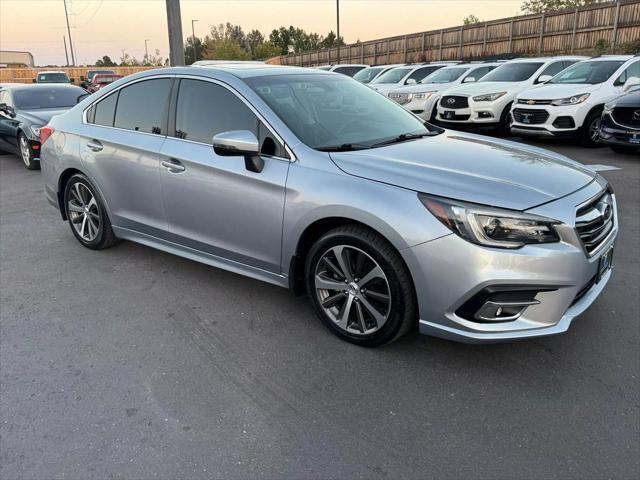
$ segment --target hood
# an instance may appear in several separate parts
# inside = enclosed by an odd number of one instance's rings
[[[543,100],[553,100],[560,99],[587,93],[592,93],[601,88],[601,84],[592,85],[588,84],[546,84],[530,88],[522,92],[519,97],[524,99]]]
[[[71,107],[67,108],[47,109],[20,110],[20,115],[30,122],[35,125],[46,125],[50,121],[52,117],[62,114],[69,110]]]
[[[352,175],[420,192],[481,204],[519,210],[525,210],[569,194],[585,186],[595,178],[596,174],[573,160],[545,150],[499,139],[447,130],[440,135],[369,150],[331,153],[331,158],[341,170]]]
[[[396,83],[392,83],[388,84],[376,84],[374,85],[368,84],[369,87],[382,94],[386,96],[387,94],[393,90],[397,89],[400,84]]]
[[[640,108],[640,89],[623,95],[616,100],[615,105],[617,107],[623,107]]]
[[[474,96],[505,91],[509,93],[516,93],[523,90],[529,86],[529,84],[525,82],[481,82],[464,84],[451,88],[446,91],[445,95],[459,95]]]
[[[449,82],[447,83],[430,83],[418,84],[395,89],[393,90],[394,92],[405,93],[432,92],[438,92],[450,88],[459,82]]]

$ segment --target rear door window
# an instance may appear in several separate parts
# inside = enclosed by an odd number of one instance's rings
[[[138,82],[120,89],[115,116],[114,127],[141,132],[159,134],[163,133],[163,127],[166,119],[172,79],[162,78]]]
[[[113,127],[114,123],[115,112],[118,96],[118,92],[110,95],[105,98],[92,107],[92,112],[90,115],[90,122],[99,125]]]

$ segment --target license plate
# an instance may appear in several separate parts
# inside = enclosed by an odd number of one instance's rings
[[[530,116],[526,115],[523,115],[521,118],[522,123],[529,124],[531,123],[531,119]]]
[[[630,138],[629,137],[629,142],[633,144],[640,144],[640,138],[639,138],[635,136]]]
[[[612,266],[613,253],[614,249],[611,247],[600,256],[598,264],[598,272],[596,278],[596,283],[598,283],[605,274],[610,270]]]
[[[454,119],[455,115],[455,112],[453,111],[444,111],[443,114],[443,118],[448,119]]]

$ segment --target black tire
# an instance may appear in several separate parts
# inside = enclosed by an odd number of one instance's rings
[[[498,127],[498,133],[503,136],[511,136],[511,124],[513,123],[512,118],[511,111],[512,103],[509,103],[505,108],[502,113],[500,119]]]
[[[602,112],[600,111],[594,111],[587,116],[580,130],[580,142],[583,146],[591,148],[597,147],[602,145],[598,134],[596,139],[593,134],[595,127],[595,132],[599,132],[600,121]]]
[[[96,190],[87,177],[81,174],[76,174],[69,179],[64,188],[64,206],[67,219],[72,232],[78,241],[87,248],[94,250],[98,250],[110,247],[120,242],[114,233],[104,205]],[[72,209],[71,202],[75,208],[86,204],[85,213],[80,213]],[[91,232],[84,237],[75,227],[80,224],[83,232]],[[90,221],[83,218],[88,214],[91,218],[91,226],[86,224]],[[87,192],[92,196],[93,200],[89,200]],[[97,222],[97,228],[91,229]],[[82,201],[77,201],[79,194]]]
[[[34,153],[29,141],[24,133],[20,132],[18,136],[18,146],[21,158],[23,162],[28,170],[40,170],[40,164],[39,160],[35,160]]]
[[[629,147],[618,145],[610,145],[610,148],[615,152],[621,154],[630,154],[635,153],[640,151],[640,148],[636,147]]]
[[[393,341],[417,326],[417,305],[413,283],[409,272],[401,257],[391,244],[378,234],[362,226],[348,225],[331,230],[315,242],[306,258],[305,269],[305,284],[315,311],[325,326],[336,335],[346,341],[365,347],[376,347]],[[385,275],[390,299],[389,306],[386,311],[386,321],[376,330],[371,333],[352,333],[340,327],[335,319],[331,318],[322,305],[316,286],[316,273],[323,263],[319,266],[320,261],[332,248],[343,246],[366,253],[365,257],[376,262]],[[362,286],[359,292],[361,305],[351,314],[351,318],[357,318],[350,325],[357,325],[358,313],[365,310],[370,322],[374,319],[366,308],[366,303],[376,303],[370,295],[376,295],[372,286],[367,293]],[[357,276],[358,265],[351,266]],[[369,269],[361,264],[360,269],[365,270]],[[373,281],[366,285],[373,285]],[[335,291],[340,294],[344,292]],[[347,292],[345,298],[349,297]]]

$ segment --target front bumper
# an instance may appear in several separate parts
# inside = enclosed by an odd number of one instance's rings
[[[616,145],[629,148],[636,148],[640,149],[640,129],[634,129],[617,124],[610,116],[605,114],[603,115],[600,130],[600,138],[603,144]]]
[[[494,128],[499,125],[502,114],[505,108],[507,108],[510,101],[510,96],[505,96],[493,102],[474,102],[472,97],[467,97],[468,107],[455,109],[442,107],[442,97],[437,104],[437,119],[439,123],[455,126],[456,125],[466,126],[477,128],[487,127],[488,128]],[[455,118],[447,118],[445,111],[454,112]],[[443,97],[447,96],[446,91]]]
[[[530,105],[514,103],[511,112],[512,112],[513,122],[511,127],[512,133],[535,136],[571,137],[578,134],[590,110],[590,106],[585,104],[570,106]],[[526,122],[517,120],[522,117],[519,115],[513,115],[516,109],[530,115],[525,115],[532,120]],[[535,122],[535,114],[544,111],[547,117],[543,122]]]
[[[554,210],[565,209],[569,214],[555,216],[565,224],[558,230],[562,239],[560,243],[541,245],[529,245],[517,250],[496,249],[475,245],[453,234],[407,249],[404,256],[412,273],[417,292],[420,316],[420,333],[467,343],[485,343],[552,335],[566,331],[574,318],[586,310],[603,290],[611,275],[610,269],[596,283],[601,255],[614,245],[617,234],[617,213],[613,231],[592,256],[586,254],[569,218],[575,219],[576,207],[584,202],[585,198],[601,191],[603,186],[593,181],[589,187],[531,212],[549,215]],[[534,298],[541,303],[526,308],[520,317],[512,321],[484,322],[460,315],[462,307],[488,287],[504,289],[539,291]]]

